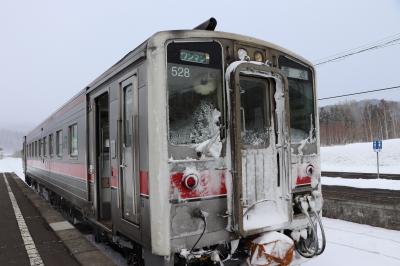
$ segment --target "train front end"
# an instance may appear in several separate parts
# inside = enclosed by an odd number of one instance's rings
[[[158,238],[156,243],[152,243],[153,253],[167,254],[166,245],[177,263],[195,263],[238,262],[246,260],[256,265],[257,261],[270,259],[279,253],[281,262],[291,263],[295,249],[302,257],[312,257],[323,252],[324,245],[318,237],[322,204],[320,180],[318,123],[316,110],[314,72],[311,66],[287,51],[271,44],[254,39],[232,34],[206,31],[179,31],[159,34],[157,40],[164,45],[158,51],[155,45],[151,47],[150,63],[166,65],[165,71],[160,66],[152,68],[153,74],[164,74],[166,89],[165,101],[166,111],[157,113],[168,121],[165,126],[166,141],[158,143],[167,147],[153,158],[168,157],[167,162],[156,171],[168,170],[169,182],[152,179],[150,168],[150,201],[152,217],[164,217],[161,213],[168,206],[168,226],[152,220],[152,234],[167,235],[164,245]],[[161,101],[162,97],[155,93],[149,96],[149,107]],[[150,78],[150,85],[162,87],[159,80]],[[159,199],[152,198],[152,190],[160,192]],[[279,247],[271,250],[267,248],[272,243],[279,243]],[[162,131],[158,125],[153,134]],[[168,197],[168,204],[164,203],[165,197]]]

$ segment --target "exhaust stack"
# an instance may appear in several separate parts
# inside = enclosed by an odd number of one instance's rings
[[[197,30],[203,30],[214,31],[217,25],[217,20],[213,17],[211,17],[211,18],[202,23],[194,28],[192,29]]]

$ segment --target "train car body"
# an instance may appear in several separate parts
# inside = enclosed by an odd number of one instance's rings
[[[269,231],[285,232],[289,236],[311,228],[306,213],[301,210],[301,199],[315,203],[315,210],[321,210],[319,159],[319,138],[314,69],[308,61],[276,45],[250,37],[235,34],[203,30],[163,31],[155,34],[123,58],[27,135],[24,142],[25,173],[28,183],[40,184],[68,201],[82,213],[84,217],[110,236],[114,242],[127,247],[140,247],[144,265],[172,265],[181,260],[191,260],[190,254],[197,252],[197,258],[208,255],[221,246],[228,246],[233,249],[239,239],[245,240]]]

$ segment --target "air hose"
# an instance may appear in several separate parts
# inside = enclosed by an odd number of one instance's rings
[[[319,255],[323,253],[325,249],[326,245],[326,239],[324,230],[320,216],[315,210],[312,210],[318,222],[321,231],[322,245],[320,249],[318,245],[318,250],[316,254],[317,255]],[[317,225],[315,225],[315,226],[317,230]]]
[[[193,217],[197,218],[201,218],[204,224],[203,230],[200,236],[197,240],[193,246],[190,250],[190,254],[192,254],[196,246],[203,236],[207,228],[207,218],[206,218],[208,214],[205,212],[199,209],[195,209],[193,213]]]
[[[298,198],[294,201],[300,206],[298,206],[302,212],[307,218],[309,222],[311,231],[309,232],[309,236],[307,239],[303,239],[300,237],[295,246],[298,253],[302,256],[306,258],[311,258],[318,255],[322,254],[325,249],[326,243],[326,239],[324,229],[319,215],[315,209],[315,203],[311,197],[312,196]],[[322,244],[321,249],[319,246],[318,233],[318,224],[321,230]],[[314,216],[317,221],[315,224],[310,215]],[[309,214],[309,209],[311,210]]]

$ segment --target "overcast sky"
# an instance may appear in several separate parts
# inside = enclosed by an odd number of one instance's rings
[[[224,1],[220,0],[184,1],[139,1],[67,0],[63,1],[47,0],[0,0],[0,127],[10,127],[29,129],[44,119],[76,93],[123,56],[157,31],[173,29],[187,29],[197,25],[213,15],[218,21],[217,30],[243,34],[270,41],[293,51],[314,62],[321,58],[393,35],[400,32],[400,1],[393,0],[371,1],[356,0],[326,1]],[[394,45],[389,47],[353,56],[343,60],[317,67],[318,91],[319,97],[325,97],[357,91],[400,85],[400,45]],[[400,89],[392,91],[355,97],[355,99],[368,98],[400,100]],[[324,101],[319,104],[327,104],[333,101]]]

